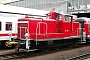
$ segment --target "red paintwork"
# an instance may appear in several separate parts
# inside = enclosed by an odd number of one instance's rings
[[[10,36],[6,33],[2,33],[4,34],[0,34],[0,36]],[[12,33],[12,36],[17,36],[17,33]]]
[[[24,33],[28,32],[29,33],[29,39],[33,39],[34,40],[38,39],[38,41],[48,39],[53,39],[64,38],[69,37],[70,38],[72,36],[76,36],[76,37],[80,35],[79,33],[81,32],[79,32],[80,24],[79,22],[73,22],[73,17],[68,15],[67,14],[66,16],[71,17],[71,21],[70,22],[66,22],[64,17],[65,15],[64,15],[57,13],[58,14],[62,16],[62,19],[61,20],[57,20],[56,18],[56,12],[51,12],[48,14],[46,15],[49,16],[49,19],[37,18],[39,19],[35,18],[27,18],[29,17],[19,19],[18,21],[20,22],[21,20],[21,22],[24,21],[28,21],[28,23],[18,23],[18,39],[19,38],[25,39],[24,35],[26,34]],[[86,33],[90,34],[89,33],[87,28],[88,26],[86,23],[85,25],[85,29]],[[26,29],[22,28],[20,32],[20,28],[19,27],[26,27],[28,30],[28,31],[25,32],[25,30]],[[37,32],[36,34],[36,30],[37,28]],[[20,35],[21,32],[21,36]]]

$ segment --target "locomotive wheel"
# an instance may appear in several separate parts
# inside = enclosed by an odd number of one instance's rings
[[[41,51],[46,52],[50,51],[49,50],[49,48],[45,48]]]
[[[54,50],[59,50],[60,48],[61,47],[56,47],[56,49]]]
[[[48,52],[49,50],[49,48],[40,48],[39,50],[43,52]]]
[[[61,48],[59,47],[55,47],[54,50],[59,50]]]

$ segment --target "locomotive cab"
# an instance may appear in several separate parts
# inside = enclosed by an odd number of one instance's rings
[[[70,22],[70,21],[74,19],[71,19],[74,17],[67,14],[62,14],[52,11],[50,12],[47,14],[46,13],[47,17],[47,18],[52,19],[65,21]]]
[[[59,13],[52,11],[50,12],[47,14],[46,13],[47,17],[47,18],[57,20],[59,20],[61,17]]]

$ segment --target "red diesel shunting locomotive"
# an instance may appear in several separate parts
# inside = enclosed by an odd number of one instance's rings
[[[68,15],[60,14],[56,12],[51,11],[50,13],[46,14],[48,16],[45,18],[38,18],[30,17],[26,16],[28,17],[18,19],[18,28],[17,39],[15,39],[9,42],[6,42],[7,47],[8,46],[14,44],[15,44],[16,48],[16,50],[19,50],[19,48],[22,48],[28,51],[40,49],[44,50],[54,46],[55,48],[56,46],[59,47],[64,45],[68,45],[81,43],[85,43],[89,42],[90,28],[89,29],[90,25],[89,26],[90,21],[89,20],[85,21],[87,20],[80,18],[73,21],[73,16]]]

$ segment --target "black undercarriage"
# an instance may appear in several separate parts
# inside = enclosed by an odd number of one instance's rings
[[[65,39],[57,40],[53,40],[41,41],[37,41],[37,45],[36,46],[36,41],[34,40],[29,40],[29,47],[30,45],[29,49],[42,49],[46,48],[59,47],[69,46],[74,45],[80,44],[80,38],[71,38],[69,39]],[[22,40],[18,39],[18,40],[16,38],[16,42],[17,41],[19,42],[18,46],[19,44],[19,48],[26,49],[26,40]],[[89,39],[87,39],[88,41],[89,43]]]

